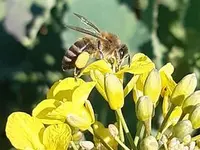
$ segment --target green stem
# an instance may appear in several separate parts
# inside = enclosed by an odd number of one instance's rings
[[[70,141],[70,143],[71,145],[74,150],[78,150],[78,149],[73,141]]]
[[[115,137],[114,138],[124,150],[131,150],[121,141],[120,140],[117,136]]]
[[[135,145],[132,137],[126,123],[122,113],[121,109],[120,109],[116,110],[116,111],[121,121],[123,127],[128,140],[131,146],[134,150],[137,150],[137,147]]]
[[[124,138],[124,134],[121,120],[120,119],[116,112],[114,113],[116,113],[116,117],[118,125],[119,135],[121,141],[124,142],[125,141]]]
[[[172,105],[169,110],[164,119],[161,125],[161,127],[160,127],[156,137],[158,141],[159,140],[160,140],[164,131],[163,129],[164,129],[166,125],[171,114],[175,107],[176,106]],[[165,128],[165,130],[166,130],[166,129]]]
[[[144,128],[144,124],[140,121],[138,121],[137,126],[136,135],[134,139],[134,143],[137,147],[140,137],[141,139],[141,134],[144,134],[144,130],[145,132]]]
[[[146,134],[146,137],[150,135],[151,133],[151,119],[149,119],[144,122]]]

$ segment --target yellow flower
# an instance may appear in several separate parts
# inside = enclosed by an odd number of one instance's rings
[[[86,100],[85,105],[80,106],[82,107],[77,107],[77,105],[75,103],[71,102],[66,102],[64,103],[56,109],[55,110],[56,113],[60,114],[65,117],[66,117],[67,122],[72,126],[81,130],[86,130],[93,124],[95,120],[93,108],[92,107],[90,101]]]
[[[94,87],[96,83],[94,82],[86,82],[79,78],[75,79],[75,78],[70,77],[59,81],[55,83],[54,84],[49,91],[47,95],[47,98],[50,99],[54,99],[59,100],[64,102],[67,101],[72,101],[78,105],[83,105],[85,101],[88,97],[91,91]]]
[[[124,96],[128,95],[128,94],[133,88],[137,81],[139,76],[137,75],[142,74],[143,74],[152,70],[155,66],[154,64],[148,57],[141,53],[139,53],[134,55],[131,61],[130,67],[127,65],[122,66],[120,70],[116,72],[113,71],[110,64],[108,63],[104,60],[100,60],[93,63],[86,67],[82,72],[82,74],[86,74],[90,73],[90,78],[91,76],[92,80],[96,82],[96,87],[99,92],[104,98],[104,99],[108,101],[104,86],[104,77],[106,73],[111,73],[115,75],[119,78],[122,84],[123,84],[124,73],[128,72],[129,73],[134,74],[133,78],[130,81],[126,86],[124,90]]]
[[[32,115],[37,118],[41,120],[44,124],[55,124],[65,122],[69,115],[72,116],[77,116],[81,118],[85,118],[85,123],[80,124],[78,125],[77,123],[77,128],[84,130],[88,129],[90,125],[94,122],[94,113],[92,107],[88,101],[87,99],[91,91],[95,85],[95,82],[85,82],[81,79],[74,80],[76,79],[73,78],[67,78],[65,79],[55,83],[50,90],[47,97],[50,98],[45,100],[44,100],[37,105],[33,110]]]
[[[8,120],[6,126],[6,134],[9,139],[14,147],[18,149],[23,149],[21,150],[29,149],[36,150],[34,149],[47,150],[55,150],[59,149],[60,150],[64,150],[68,148],[69,142],[71,139],[71,132],[70,127],[66,124],[51,125],[46,128],[44,126],[40,121],[40,120],[25,113],[21,112],[13,112],[8,118]]]

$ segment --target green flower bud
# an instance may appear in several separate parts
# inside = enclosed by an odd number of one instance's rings
[[[109,105],[111,109],[116,110],[122,108],[124,104],[124,97],[123,86],[119,79],[113,74],[106,74],[105,78],[105,82],[104,87],[105,85],[105,90],[107,97]]]
[[[156,104],[159,98],[161,91],[162,86],[161,85],[161,80],[159,72],[155,69],[153,69],[149,74],[145,82],[144,87],[144,95],[148,96],[153,103]]]
[[[149,96],[142,96],[142,98],[141,96],[137,102],[136,107],[136,114],[137,118],[141,121],[146,121],[152,117],[153,109],[153,105],[152,101],[147,97]]]
[[[190,120],[194,129],[200,128],[200,104],[198,104],[189,116],[189,120]]]
[[[140,149],[143,150],[158,150],[159,146],[158,147],[158,143],[154,136],[149,136],[145,138],[141,141],[140,145]]]
[[[185,120],[178,122],[173,128],[173,136],[176,137],[181,141],[183,141],[185,136],[190,135],[192,132],[193,131],[192,124],[189,120]]]
[[[192,109],[193,111],[194,106],[200,103],[200,90],[195,92],[189,96],[184,100],[182,108],[183,108],[184,113],[191,113]]]
[[[190,74],[184,77],[176,86],[172,94],[171,99],[172,104],[174,104],[176,106],[181,106],[183,103],[184,99],[192,93],[193,93],[197,85],[197,79],[195,74],[193,73],[194,74]]]

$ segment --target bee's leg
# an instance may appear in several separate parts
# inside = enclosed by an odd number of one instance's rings
[[[116,59],[114,57],[111,57],[111,59],[110,57],[108,61],[111,65],[111,69],[112,67],[113,72],[115,72],[117,68],[116,67]]]
[[[131,65],[131,61],[130,54],[127,55],[128,59],[128,64],[130,68]]]
[[[100,40],[98,42],[98,48],[100,55],[100,59],[103,59],[104,58],[104,54],[103,54]]]
[[[74,69],[74,77],[77,82],[77,79],[80,73],[80,68],[79,70],[76,66]]]

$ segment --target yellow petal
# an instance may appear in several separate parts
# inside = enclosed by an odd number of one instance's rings
[[[91,115],[89,111],[84,107],[81,108],[75,112],[70,113],[68,114],[66,120],[67,118],[67,121],[70,125],[83,131],[88,129],[91,125],[92,124],[94,123],[94,117],[92,116]]]
[[[168,63],[162,67],[159,71],[160,72],[164,72],[169,75],[170,75],[174,72],[174,68],[172,64],[170,63]]]
[[[168,90],[167,89],[163,97],[162,110],[163,117],[165,117],[167,113],[169,110],[171,104],[169,98],[170,98]]]
[[[145,55],[141,53],[138,53],[134,55],[132,59],[130,69],[127,71],[125,71],[133,74],[143,74],[143,73],[151,71],[154,67],[155,69],[155,66],[153,62]]]
[[[136,88],[141,91],[143,91],[144,85],[147,78],[149,74],[149,72],[145,72],[147,73],[140,74],[136,84]]]
[[[166,124],[165,124],[163,129],[162,132],[163,133],[167,130],[169,126],[173,125],[173,126],[177,123],[181,116],[182,112],[182,111],[181,107],[177,106],[176,106],[170,115],[168,120]]]
[[[173,90],[174,90],[174,89],[176,85],[176,83],[173,79],[171,75],[174,71],[174,68],[171,63],[168,63],[165,65],[159,70],[161,78],[162,85],[162,89],[161,96],[163,97],[165,93],[167,87],[167,89],[169,93],[167,94],[171,95]]]
[[[96,83],[94,82],[84,82],[86,83],[82,83],[79,87],[76,88],[72,95],[72,102],[76,104],[77,106],[79,105],[83,105],[88,98],[89,95],[91,91],[94,87]]]
[[[44,128],[43,124],[36,118],[32,117],[28,114],[21,112],[13,112],[8,118],[6,126],[6,134],[9,139],[14,147],[18,149],[36,149],[45,150],[44,145],[43,147],[42,142],[41,140]]]
[[[132,93],[133,99],[135,103],[136,104],[138,100],[142,95],[143,97],[143,91],[137,89],[135,85],[133,88],[133,92]]]
[[[61,81],[58,81],[54,83],[49,90],[47,94],[47,99],[50,99],[54,97],[53,92],[55,88],[59,83]]]
[[[75,78],[69,77],[65,79],[60,81],[54,89],[52,93],[54,99],[61,100],[68,99],[66,100],[71,101],[72,99],[72,95],[75,89],[83,83],[85,82],[81,79],[79,78],[78,77],[76,81]]]
[[[169,93],[169,95],[171,95],[174,89],[177,84],[176,83],[173,79],[171,75],[169,75],[164,72],[160,72],[162,86],[162,90],[161,95],[163,97],[165,93],[166,89],[166,87]]]
[[[124,96],[126,97],[136,84],[137,81],[139,77],[138,75],[134,75],[130,81],[129,81],[124,90]]]
[[[68,148],[69,144],[70,141],[72,137],[71,132],[71,131],[70,127],[66,124],[62,123],[63,124],[51,125],[49,126],[45,129],[43,138],[43,142],[45,146],[46,149],[49,150],[66,150]]]
[[[96,122],[95,121],[94,111],[92,106],[89,100],[86,100],[85,105],[85,107],[88,111],[91,117],[92,123]]]
[[[90,76],[92,79],[92,80],[96,82],[96,87],[98,91],[103,97],[107,102],[107,98],[104,87],[104,75],[98,70],[91,70],[90,75]]]
[[[89,74],[91,70],[96,70],[97,68],[100,72],[107,73],[111,73],[112,71],[110,64],[108,63],[104,60],[100,60],[96,61],[87,66],[81,73],[82,74]]]
[[[67,101],[63,103],[59,106],[59,107],[54,110],[55,112],[55,113],[59,114],[64,117],[66,118],[66,117],[69,113],[73,113],[73,112],[77,111],[77,107],[74,107],[73,103],[71,101]],[[78,110],[80,109],[79,107]]]
[[[124,97],[123,86],[119,79],[113,74],[107,74],[106,73],[104,81],[105,80],[104,86],[106,94],[108,99],[108,103],[109,103],[111,109],[116,110],[122,108],[124,104]]]
[[[65,117],[62,116],[54,112],[55,109],[61,105],[61,102],[57,100],[51,99],[47,99],[42,101],[33,109],[32,114],[33,116],[38,118],[39,119],[45,124],[54,124],[61,123],[65,121]]]

